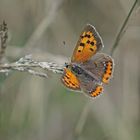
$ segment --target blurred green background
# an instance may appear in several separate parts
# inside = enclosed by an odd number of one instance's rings
[[[61,75],[48,72],[49,78],[47,79],[33,76],[27,73],[13,72],[7,76],[0,74],[0,140],[84,140],[140,140],[140,60],[140,3],[138,2],[127,25],[127,27],[116,50],[114,51],[113,56],[115,64],[114,76],[109,85],[105,86],[104,94],[92,101],[81,93],[77,93],[68,90],[61,84],[60,79]],[[103,52],[110,54],[114,41],[119,30],[134,2],[133,0],[63,0],[0,0],[0,21],[1,23],[4,19],[8,25],[9,31],[9,37],[8,46],[6,50],[6,61],[12,62],[28,54],[32,54],[35,59],[39,61],[55,62],[59,64],[63,64],[69,61],[78,38],[84,26],[88,23],[94,25],[102,37],[105,47]],[[66,45],[62,44],[65,40]]]

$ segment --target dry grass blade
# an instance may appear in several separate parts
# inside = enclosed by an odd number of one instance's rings
[[[112,56],[119,43],[122,36],[125,31],[125,28],[129,20],[131,15],[132,15],[132,11],[133,12],[136,5],[138,1],[139,0],[135,0],[134,5],[133,3],[132,7],[129,12],[121,27],[118,33],[114,43],[111,51],[111,54]]]
[[[27,72],[33,75],[39,76],[41,77],[48,78],[47,74],[45,72],[41,72],[41,70],[47,70],[51,71],[55,73],[63,73],[63,71],[64,65],[59,65],[55,63],[49,62],[42,62],[36,61],[31,58],[31,55],[28,55],[24,57],[19,59],[19,60],[13,63],[7,64],[1,64],[0,67],[0,73],[8,73],[12,71],[12,70],[16,70],[22,72]],[[40,71],[38,69],[39,67]]]
[[[1,62],[4,55],[6,47],[6,44],[8,36],[8,30],[7,25],[4,20],[3,22],[0,26],[0,60]]]

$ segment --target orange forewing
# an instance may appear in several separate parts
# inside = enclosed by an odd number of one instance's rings
[[[88,24],[84,29],[75,48],[71,61],[74,62],[81,63],[79,62],[84,62],[88,60],[98,51],[103,47],[103,43],[101,38],[97,31],[96,30],[93,26]]]

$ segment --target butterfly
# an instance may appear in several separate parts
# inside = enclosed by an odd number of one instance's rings
[[[77,91],[81,91],[86,95],[90,97],[95,97],[103,93],[103,84],[108,84],[113,74],[114,64],[112,57],[108,55],[103,53],[99,53],[100,50],[104,47],[102,39],[99,34],[96,30],[94,26],[87,24],[82,32],[75,48],[73,54],[71,58],[71,62],[66,64],[63,74],[61,78],[62,83],[68,88]]]

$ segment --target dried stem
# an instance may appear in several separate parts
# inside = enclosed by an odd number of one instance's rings
[[[8,73],[12,71],[13,70],[21,71],[22,72],[27,72],[31,74],[47,78],[47,74],[43,72],[38,71],[38,69],[41,70],[49,70],[55,73],[62,73],[63,71],[64,65],[59,65],[55,63],[49,62],[39,62],[32,59],[30,55],[26,56],[13,63],[7,64],[0,64],[0,73]],[[63,1],[64,0],[58,0],[58,1],[52,4],[51,10],[48,15],[44,18],[37,28],[33,33],[27,42],[25,46],[25,48],[28,48],[24,51],[28,52],[27,51],[29,47],[32,48],[37,40],[41,37],[41,35],[45,32],[47,28],[52,22],[55,17],[58,10],[60,6]],[[2,58],[3,58],[6,47],[7,35],[8,28],[4,21],[2,25],[0,25],[0,60],[0,62]]]
[[[6,45],[7,40],[8,36],[8,32],[7,34],[8,30],[7,25],[3,20],[3,22],[0,26],[0,61],[2,61],[2,59],[5,53]]]
[[[130,10],[128,14],[121,27],[118,33],[114,43],[112,47],[111,54],[112,56],[119,43],[122,36],[125,31],[125,28],[130,18],[130,16],[131,16],[134,9],[138,1],[139,0],[135,0],[135,1]]]
[[[22,72],[27,72],[34,75],[46,78],[48,77],[46,73],[45,72],[41,72],[38,70],[47,70],[51,71],[55,73],[63,73],[64,65],[59,65],[55,63],[49,62],[40,62],[36,61],[31,58],[31,55],[28,55],[24,57],[19,59],[19,60],[13,63],[9,64],[0,64],[0,73],[8,73],[12,71],[12,70],[16,70]]]

